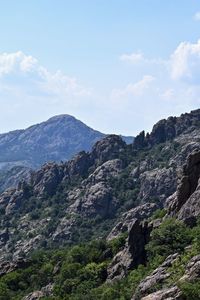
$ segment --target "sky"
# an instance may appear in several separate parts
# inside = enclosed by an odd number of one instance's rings
[[[90,126],[102,132],[129,135],[135,135],[143,130],[150,131],[156,122],[171,115],[178,115],[200,107],[200,2],[195,0],[57,0],[0,0],[0,133],[16,129],[25,128],[33,124],[41,122],[55,115],[62,114],[70,114],[81,120]]]

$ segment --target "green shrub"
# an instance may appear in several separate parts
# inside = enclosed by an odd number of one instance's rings
[[[6,284],[2,282],[0,282],[0,299],[3,300],[10,300],[11,298],[9,290]]]
[[[157,209],[153,214],[150,219],[151,220],[162,219],[166,214],[166,210],[164,209]]]
[[[152,231],[150,241],[146,247],[149,259],[150,258],[158,256],[156,255],[166,257],[171,254],[178,252],[182,252],[186,246],[190,243],[192,239],[191,236],[191,232],[189,228],[182,222],[172,218],[165,220],[160,226]]]
[[[198,281],[190,282],[183,282],[179,284],[179,288],[180,288],[186,300],[199,300],[200,298],[200,280],[196,280]]]
[[[128,236],[128,232],[127,232],[120,234],[120,236],[111,240],[109,243],[110,248],[111,247],[113,255],[114,255],[118,252],[119,252],[121,248],[125,245],[126,239]]]

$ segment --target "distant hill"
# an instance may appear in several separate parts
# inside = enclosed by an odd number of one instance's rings
[[[57,162],[69,160],[76,154],[81,151],[89,151],[96,142],[106,136],[104,134],[89,127],[85,124],[74,117],[69,115],[59,115],[53,117],[46,121],[32,126],[26,129],[13,131],[6,133],[0,135],[0,191],[5,188],[17,182],[17,177],[18,171],[21,179],[24,175],[27,179],[27,169],[34,169],[39,167],[46,162],[53,161]],[[123,137],[127,143],[131,143],[134,139],[131,137]]]
[[[60,115],[51,118],[48,120],[39,124],[32,126],[24,130],[20,130],[14,131],[0,135],[0,162],[20,162],[25,165],[35,168],[48,161],[58,161],[70,159],[72,156],[80,151],[84,150],[88,151],[96,141],[104,137],[103,133],[94,130],[75,118],[69,115]]]

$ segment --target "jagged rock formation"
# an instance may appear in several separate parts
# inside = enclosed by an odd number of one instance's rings
[[[135,294],[132,299],[133,300],[145,299],[146,294],[147,296],[156,286],[156,285],[160,284],[165,280],[170,277],[170,272],[169,274],[168,269],[178,258],[178,254],[176,253],[172,255],[171,255],[156,269],[140,283],[137,289]],[[151,299],[149,295],[146,299]],[[163,293],[167,294],[166,291]],[[161,299],[163,298],[159,298],[157,299]]]
[[[171,255],[165,260],[163,264],[162,264],[148,276],[143,280],[142,280],[137,289],[131,300],[167,300],[169,299],[184,300],[186,299],[177,285],[172,286],[159,289],[159,285],[162,286],[162,283],[169,279],[171,275],[169,269],[175,262],[179,260],[180,256],[176,252],[176,254]],[[187,264],[185,272],[183,276],[179,280],[180,283],[185,281],[192,282],[195,280],[200,278],[200,256],[198,255],[191,258]],[[157,290],[153,293],[152,290]]]
[[[194,256],[188,263],[186,267],[186,269],[185,273],[181,279],[179,280],[184,281],[182,280],[187,280],[191,281],[196,279],[200,277],[200,255],[196,255],[198,256]]]
[[[147,203],[145,204],[132,209],[125,213],[121,216],[120,222],[115,225],[107,237],[107,239],[108,241],[118,237],[123,233],[126,232],[130,232],[131,230],[132,225],[134,224],[136,220],[140,221],[146,219],[147,219],[158,209],[158,205],[155,203]]]
[[[145,246],[148,242],[150,237],[150,233],[153,227],[153,224],[148,224],[148,222],[141,222],[137,219],[134,219],[130,230],[128,236],[126,244],[123,250],[116,254],[108,268],[107,273],[108,271],[108,276],[107,281],[110,282],[114,280],[119,280],[126,276],[129,270],[136,267],[140,264],[144,264],[146,260],[146,255]]]
[[[200,151],[196,151],[191,153],[188,158],[186,163],[183,169],[181,180],[176,193],[170,197],[167,201],[168,211],[169,209],[169,215],[177,215],[179,219],[183,220],[188,223],[193,224],[191,223],[195,222],[196,217],[200,215],[199,196],[200,196],[199,192],[199,188],[200,168]]]
[[[0,197],[0,256],[2,263],[10,259],[14,262],[26,257],[35,249],[56,247],[81,242],[92,238],[107,237],[108,241],[120,237],[121,233],[127,232],[128,236],[125,244],[112,259],[106,271],[107,281],[110,284],[125,277],[129,271],[146,262],[146,251],[145,247],[149,240],[152,229],[162,224],[163,218],[152,221],[150,218],[157,208],[167,208],[167,214],[164,218],[174,216],[192,226],[200,214],[199,205],[200,149],[200,109],[176,118],[168,118],[157,123],[150,134],[141,133],[135,140],[133,145],[127,145],[119,136],[111,135],[97,142],[90,152],[81,152],[70,161],[61,163],[47,163],[40,169],[31,173],[30,178],[20,182],[16,188],[5,191]],[[174,299],[181,299],[180,289],[176,285],[165,288],[162,283],[170,277],[169,268],[178,257],[175,252],[139,284],[133,299],[166,299],[170,297]],[[188,264],[184,277],[195,278],[199,276],[199,257],[198,256]],[[44,294],[42,289],[28,295],[26,299],[36,299]]]
[[[182,134],[193,132],[199,125],[200,119],[200,110],[195,110],[190,113],[183,114],[179,117],[170,117],[167,119],[160,120],[159,122],[155,124],[150,135],[148,132],[146,136],[145,137],[145,132],[143,131],[136,137],[134,143],[134,147],[137,149],[142,149],[145,147],[151,147],[151,146],[156,144],[163,143],[169,140],[172,140]]]
[[[108,184],[108,180],[119,175],[122,169],[123,164],[121,160],[117,158],[121,152],[125,149],[126,145],[119,136],[112,136],[106,138],[102,141],[97,142],[91,153],[81,152],[71,161],[58,165],[54,163],[45,164],[40,170],[33,172],[28,182],[24,181],[20,183],[16,189],[11,189],[3,193],[0,197],[0,206],[2,211],[5,212],[5,217],[1,215],[1,227],[7,230],[7,238],[1,238],[2,244],[1,253],[5,253],[6,248],[13,248],[12,240],[19,231],[24,237],[14,247],[14,257],[18,256],[22,252],[27,253],[45,241],[52,240],[56,243],[65,242],[72,238],[72,233],[76,228],[79,217],[94,218],[98,216],[101,218],[108,218],[115,215],[116,210],[120,206],[119,201],[112,193],[112,189]],[[56,193],[60,188],[62,192],[62,201],[62,207],[56,208],[61,210],[60,217],[53,216],[56,205],[56,199],[53,207],[49,202],[52,196],[56,197]],[[46,213],[42,210],[38,212],[44,216],[34,216],[33,210],[37,207],[32,207],[32,200],[36,205],[43,206]],[[57,225],[48,237],[45,231],[54,221]],[[81,181],[81,185],[76,188],[76,181]],[[15,214],[19,216],[16,225]],[[62,189],[66,188],[66,192]],[[33,217],[30,216],[33,212]]]
[[[144,145],[140,145],[140,150],[136,151],[135,146],[138,142],[137,137],[132,147],[125,144],[119,136],[111,135],[96,143],[91,153],[81,152],[71,161],[59,164],[53,163],[46,164],[39,170],[32,173],[30,179],[19,184],[17,188],[5,192],[0,198],[1,211],[6,213],[6,219],[1,215],[1,227],[3,231],[7,227],[8,240],[2,239],[3,246],[1,253],[5,252],[5,249],[13,249],[12,240],[19,232],[24,236],[18,244],[14,246],[13,254],[22,251],[28,252],[32,248],[38,247],[42,243],[52,243],[64,244],[75,239],[79,236],[76,232],[80,216],[82,221],[87,223],[86,219],[96,220],[98,229],[101,224],[100,220],[109,220],[111,229],[112,224],[116,224],[119,219],[123,224],[116,227],[119,232],[131,227],[135,218],[142,219],[150,216],[156,207],[163,207],[167,197],[175,192],[177,184],[177,173],[179,173],[183,161],[192,150],[200,148],[198,133],[200,130],[198,122],[200,111],[198,111],[183,115],[179,118],[170,119],[157,123],[148,138],[155,141],[148,150]],[[161,141],[171,139],[173,130],[168,135],[167,130],[173,125],[176,130],[175,140],[156,145]],[[132,218],[128,215],[121,218],[120,209],[122,214],[130,204]],[[136,205],[144,203],[153,202],[142,208],[143,213],[137,213]],[[166,139],[157,137],[163,130],[157,128],[161,126],[165,128]],[[53,215],[55,207],[59,217]],[[43,124],[44,128],[49,128],[48,124]],[[144,157],[140,158],[141,153],[145,153]],[[57,207],[56,201],[62,204]],[[50,122],[58,122],[56,118]],[[18,219],[16,223],[15,217],[17,213]],[[55,199],[52,205],[51,198]],[[127,186],[123,187],[125,181]],[[35,130],[33,126],[31,132]]]

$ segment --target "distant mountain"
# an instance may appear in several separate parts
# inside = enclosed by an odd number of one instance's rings
[[[46,121],[32,126],[24,130],[18,130],[2,134],[0,134],[0,191],[11,185],[17,182],[17,175],[19,170],[20,179],[24,176],[27,178],[27,168],[34,169],[39,167],[46,162],[53,161],[57,162],[69,160],[76,154],[81,151],[89,151],[96,142],[106,136],[104,134],[89,127],[74,117],[69,115],[59,115],[53,117]],[[127,143],[131,143],[133,139],[132,137],[124,137],[124,139]]]
[[[58,161],[70,159],[74,154],[84,150],[88,151],[96,141],[104,137],[104,134],[94,130],[75,118],[69,115],[60,115],[51,118],[45,122],[32,126],[24,130],[20,130],[14,131],[0,135],[0,162],[20,162],[25,165],[35,168],[48,161]]]

